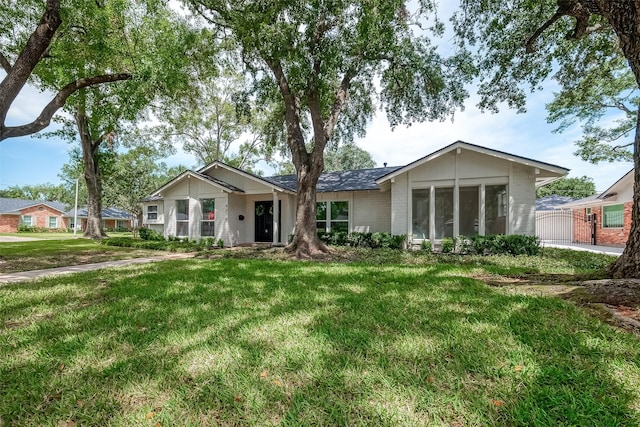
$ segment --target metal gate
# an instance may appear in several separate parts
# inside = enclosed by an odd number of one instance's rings
[[[596,223],[596,218],[595,214],[589,215],[585,215],[583,210],[556,210],[552,211],[536,211],[536,235],[543,243],[566,244],[576,243],[596,245],[595,225]]]

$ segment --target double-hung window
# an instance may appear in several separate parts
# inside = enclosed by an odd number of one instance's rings
[[[158,206],[156,205],[151,205],[147,206],[147,220],[153,221],[157,220],[158,216]]]
[[[189,235],[189,202],[188,198],[183,200],[176,200],[176,236],[181,237],[185,237]]]
[[[21,224],[27,226],[33,226],[33,219],[31,215],[23,215],[21,219]]]
[[[201,236],[206,237],[211,237],[215,236],[215,199],[200,199],[202,213],[201,228]]]
[[[58,218],[54,216],[50,216],[48,219],[48,228],[58,228]]]

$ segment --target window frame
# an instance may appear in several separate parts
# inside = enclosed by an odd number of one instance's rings
[[[53,229],[57,229],[59,226],[59,224],[58,217],[54,216],[49,216],[47,220],[47,228]],[[51,222],[52,218],[55,222],[54,226],[51,225]]]
[[[215,202],[215,198],[204,198],[199,200],[200,204],[200,208],[202,216],[200,223],[200,233],[201,237],[215,237],[215,219],[216,213]],[[213,201],[213,210],[208,210],[205,213],[205,201]],[[211,226],[211,234],[203,234],[203,228],[205,224]],[[205,219],[205,215],[210,215],[211,211],[213,214],[214,220],[209,219]]]
[[[334,223],[346,224],[347,228],[346,232],[349,233],[350,231],[350,204],[348,200],[336,200],[332,201],[316,201],[316,224],[320,223],[324,223],[325,225],[324,229],[320,228],[316,226],[318,232],[329,232],[333,231],[334,227]],[[333,219],[331,205],[334,203],[346,203],[347,219]],[[322,204],[326,204],[325,214],[325,218],[318,217],[319,208],[318,210],[318,206]]]
[[[33,226],[33,216],[31,215],[22,215],[20,220],[20,224],[22,225],[29,226],[29,227]],[[27,218],[29,218],[29,222],[28,223],[24,220]]]
[[[624,203],[616,203],[618,204],[604,205],[602,207],[602,213],[601,228],[604,229],[620,229],[624,228]],[[606,225],[607,216],[605,212],[606,208],[611,208],[614,207],[621,207],[620,211],[622,215],[621,221],[620,225],[610,226],[611,225]]]
[[[189,199],[178,199],[175,201],[176,207],[176,237],[188,237],[189,235],[190,207]],[[178,219],[178,206],[179,202],[186,202],[186,219]],[[186,224],[186,234],[179,234],[179,228],[180,230],[179,224]]]
[[[158,205],[148,205],[147,208],[147,221],[157,221],[158,219]],[[156,210],[151,210],[151,208],[153,208]],[[154,215],[154,217],[151,217],[151,215]]]

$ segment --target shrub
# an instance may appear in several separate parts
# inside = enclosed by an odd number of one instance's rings
[[[423,240],[421,243],[421,248],[420,246],[421,251],[428,253],[430,253],[434,250],[433,249],[431,241],[427,240]]]
[[[442,253],[451,253],[454,249],[454,243],[453,239],[449,238],[443,238],[441,241],[441,249]]]
[[[224,246],[224,240],[222,239],[218,239],[216,243],[217,247],[219,248],[223,248]]]
[[[139,230],[139,235],[142,240],[157,241],[163,241],[165,240],[162,234],[159,232],[155,230],[149,228],[141,227]]]
[[[509,254],[514,255],[537,255],[540,250],[540,244],[537,236],[513,235],[500,235],[478,236],[480,235],[471,237],[471,246],[474,252],[481,255]]]
[[[318,234],[319,239],[327,245],[340,246],[346,246],[358,248],[379,248],[402,249],[406,239],[406,235],[391,235],[390,233],[378,232],[374,233],[354,232],[349,233],[342,231],[320,231]]]

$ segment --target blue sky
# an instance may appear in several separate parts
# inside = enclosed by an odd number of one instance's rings
[[[575,148],[573,142],[580,137],[580,129],[577,125],[561,134],[552,133],[554,126],[546,123],[545,105],[553,98],[552,85],[548,84],[548,89],[531,95],[528,100],[528,113],[518,114],[505,107],[499,114],[482,113],[476,108],[474,98],[469,99],[466,110],[456,114],[453,121],[419,123],[407,128],[401,127],[392,131],[382,111],[370,124],[366,138],[355,141],[359,146],[371,153],[378,166],[386,162],[390,165],[403,165],[426,155],[455,141],[460,140],[562,166],[571,169],[569,176],[576,177],[584,175],[593,177],[598,191],[603,191],[633,167],[631,163],[607,163],[595,165],[585,162],[573,155]],[[49,183],[57,184],[61,182],[58,174],[63,164],[67,162],[70,145],[62,140],[30,137],[3,140],[0,144],[0,189],[18,185]],[[26,123],[36,117],[42,107],[50,98],[50,94],[43,94],[31,87],[26,87],[10,110],[8,124]],[[182,152],[178,146],[178,153],[165,161],[170,165],[183,164],[189,166],[195,165],[195,158]],[[265,170],[267,175],[273,171]]]

